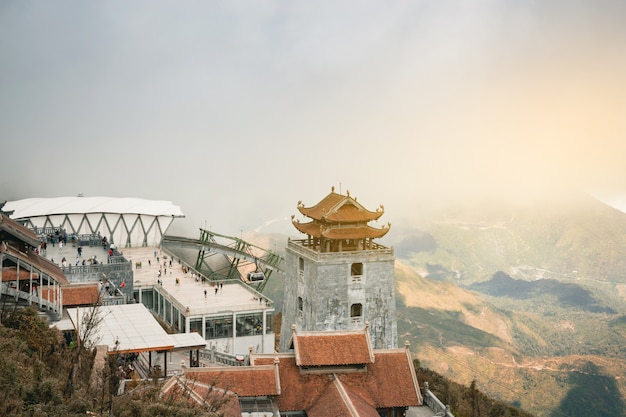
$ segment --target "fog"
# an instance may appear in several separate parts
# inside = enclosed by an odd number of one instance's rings
[[[9,1],[0,3],[0,201],[33,197],[84,196],[135,197],[170,201],[181,207],[187,218],[176,222],[177,229],[193,231],[202,226],[232,236],[286,222],[299,201],[312,206],[332,190],[349,192],[370,209],[385,205],[384,221],[403,222],[427,206],[502,197],[519,199],[553,197],[579,190],[617,197],[626,195],[626,116],[626,4],[622,1],[443,1],[200,2],[53,2]]]

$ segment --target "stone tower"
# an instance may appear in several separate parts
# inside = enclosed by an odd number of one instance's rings
[[[296,229],[307,236],[302,240],[288,240],[286,255],[286,275],[281,333],[280,350],[285,352],[289,347],[289,339],[292,333],[291,327],[294,323],[298,330],[306,331],[362,329],[368,322],[373,348],[380,349],[397,347],[397,326],[396,321],[393,249],[378,244],[373,240],[384,236],[389,230],[389,223],[379,229],[368,224],[372,221],[377,220],[385,213],[382,206],[375,211],[370,211],[357,202],[355,197],[334,193],[334,186],[331,193],[314,206],[306,207],[299,201],[297,210],[309,220],[301,223],[292,216],[292,222]]]

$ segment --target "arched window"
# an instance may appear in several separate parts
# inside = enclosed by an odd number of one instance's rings
[[[358,318],[362,317],[362,304],[358,303],[354,303],[356,304],[352,304],[350,308],[350,317],[353,318]]]

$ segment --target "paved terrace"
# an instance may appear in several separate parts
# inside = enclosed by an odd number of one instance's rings
[[[162,287],[193,315],[208,314],[219,312],[231,312],[251,310],[273,309],[273,303],[265,297],[239,281],[223,281],[223,286],[218,286],[208,281],[204,282],[200,279],[196,281],[192,276],[192,270],[185,274],[182,265],[178,263],[178,259],[174,258],[170,268],[170,256],[159,249],[154,247],[120,248],[124,257],[132,262],[133,268],[135,290],[139,284],[143,287],[158,286],[157,279],[162,282]],[[163,273],[158,277],[159,267]],[[135,267],[140,262],[141,268]],[[175,284],[178,277],[179,283]]]
[[[83,259],[87,263],[90,258],[95,257],[98,263],[107,263],[108,251],[109,250],[98,244],[93,246],[86,245],[82,245],[82,256],[78,257],[78,245],[69,242],[61,246],[57,242],[53,247],[52,243],[48,243],[45,253],[39,253],[60,267],[62,266],[62,259],[65,258],[68,266],[75,266],[78,258],[79,265],[82,265]]]

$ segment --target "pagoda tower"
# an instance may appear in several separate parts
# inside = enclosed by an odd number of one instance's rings
[[[300,213],[308,219],[302,223],[292,215],[292,223],[297,230],[307,236],[302,240],[289,239],[286,251],[286,274],[280,348],[281,352],[288,350],[293,324],[300,331],[355,330],[368,326],[373,346],[377,349],[397,348],[397,330],[395,305],[394,258],[393,249],[379,244],[374,240],[382,237],[389,231],[390,223],[378,228],[371,226],[370,222],[378,220],[384,213],[383,206],[371,212],[356,201],[348,192],[344,195],[335,193],[333,186],[331,193],[314,206],[308,208],[299,202],[297,207]]]

